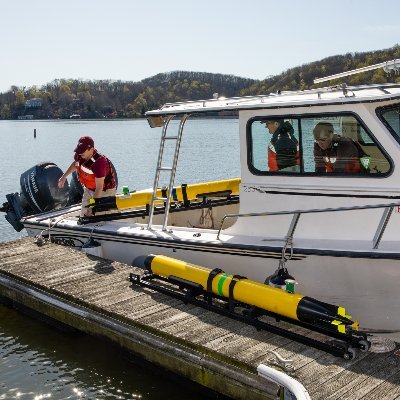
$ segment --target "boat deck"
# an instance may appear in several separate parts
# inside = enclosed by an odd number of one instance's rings
[[[182,301],[150,290],[134,286],[127,280],[133,267],[91,256],[71,248],[48,243],[40,247],[35,244],[31,237],[0,244],[0,296],[3,301],[23,305],[46,316],[91,334],[108,338],[151,363],[233,398],[244,399],[275,398],[279,386],[256,375],[256,368],[260,363],[275,366],[269,362],[271,349],[284,358],[293,360],[294,372],[289,374],[303,384],[313,399],[370,399],[389,400],[400,399],[400,346],[388,353],[359,353],[355,359],[348,361],[264,331],[258,331],[253,327],[192,305],[184,305]],[[304,328],[292,328],[301,333]]]

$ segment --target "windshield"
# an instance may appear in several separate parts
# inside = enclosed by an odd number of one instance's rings
[[[265,116],[252,118],[248,126],[248,141],[249,145],[248,160],[249,169],[256,175],[272,174],[313,175],[324,175],[346,177],[356,176],[369,177],[377,177],[390,173],[390,162],[383,150],[373,135],[354,114],[347,113],[320,114]]]
[[[378,114],[389,129],[397,141],[400,142],[400,104],[397,104],[386,107],[378,108]]]

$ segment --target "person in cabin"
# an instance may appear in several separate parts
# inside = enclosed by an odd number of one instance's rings
[[[294,135],[294,131],[292,125],[288,122],[286,122],[282,119],[268,119],[261,122],[265,125],[272,137],[268,146],[268,170],[274,172],[278,171],[293,172],[300,172],[300,154],[298,141]]]
[[[87,207],[90,203],[90,199],[95,198],[93,199],[116,195],[116,177],[111,163],[108,158],[97,151],[94,146],[94,140],[89,136],[82,136],[79,140],[75,150],[74,160],[65,172],[60,178],[58,182],[58,188],[64,187],[67,176],[76,170],[80,181],[84,188],[82,200],[81,216],[91,216],[92,212],[91,208]]]
[[[362,173],[362,166],[359,160],[368,158],[359,145],[349,138],[340,136],[334,133],[333,125],[329,122],[318,122],[313,131],[315,141],[314,148],[315,172],[325,173],[329,173],[333,172],[338,173]]]

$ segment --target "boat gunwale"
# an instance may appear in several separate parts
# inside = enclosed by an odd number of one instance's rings
[[[282,255],[282,246],[260,245],[229,243],[222,241],[206,241],[198,239],[192,240],[176,238],[155,237],[139,235],[134,232],[126,232],[120,233],[105,231],[103,227],[92,227],[88,226],[77,229],[75,227],[58,225],[57,229],[61,234],[63,231],[70,232],[81,232],[85,234],[82,236],[99,240],[106,239],[113,236],[119,240],[110,240],[121,243],[130,243],[134,239],[134,244],[172,248],[182,250],[218,253],[227,253],[227,250],[237,250],[239,253],[231,253],[236,255],[253,257],[272,258],[280,259]],[[313,249],[293,246],[293,251],[295,254],[292,259],[302,259],[306,256],[328,256],[346,258],[385,259],[392,260],[400,259],[400,252],[391,252],[386,250],[378,249],[370,251],[358,251],[327,249]],[[42,230],[41,227],[49,227],[44,222],[36,224],[25,222],[26,228]],[[271,238],[269,241],[279,241],[284,242],[284,239]],[[253,252],[253,254],[243,253],[244,250]],[[51,237],[56,237],[57,233],[51,233]],[[217,229],[213,233],[217,234]],[[175,226],[175,228],[184,228]],[[74,239],[71,235],[70,239]]]

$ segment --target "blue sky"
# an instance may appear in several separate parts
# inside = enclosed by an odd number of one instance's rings
[[[161,72],[184,70],[231,74],[249,78],[260,79],[282,72],[286,69],[334,55],[388,48],[400,43],[400,0],[333,0],[274,1],[266,0],[140,0],[67,0],[0,0],[0,35],[1,39],[0,66],[0,93],[8,90],[11,85],[22,86],[40,85],[58,78],[109,79],[137,81]]]

